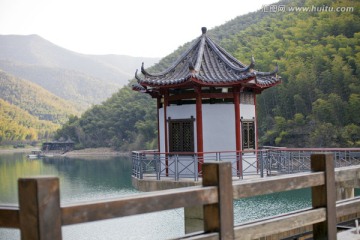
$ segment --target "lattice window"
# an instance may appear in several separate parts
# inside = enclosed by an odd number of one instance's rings
[[[247,122],[242,122],[242,133],[243,145],[243,149],[254,149],[255,147],[255,129],[254,122],[252,121],[245,121]]]
[[[194,120],[193,118],[191,119],[169,120],[169,151],[172,152],[194,152]]]

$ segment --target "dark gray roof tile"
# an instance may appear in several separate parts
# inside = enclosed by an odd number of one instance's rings
[[[188,50],[184,52],[176,62],[163,72],[157,73],[150,73],[145,70],[144,64],[142,64],[141,69],[142,77],[139,76],[136,71],[135,75],[139,85],[143,86],[157,87],[186,84],[187,82],[196,80],[205,86],[219,85],[228,86],[234,84],[241,84],[241,82],[247,82],[250,80],[255,79],[254,87],[259,88],[267,88],[280,82],[280,78],[276,74],[278,71],[278,67],[272,72],[262,72],[254,70],[255,61],[252,57],[250,65],[246,65],[241,62],[229,54],[222,48],[211,40],[206,34],[206,28],[202,28],[202,34],[192,45]]]

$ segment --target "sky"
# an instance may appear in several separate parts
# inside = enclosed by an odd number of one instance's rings
[[[209,29],[219,26],[241,15],[262,9],[266,5],[272,4],[278,0],[221,0],[217,1],[209,0],[107,0],[0,0],[0,35],[15,34],[21,35],[36,34],[57,45],[72,51],[87,54],[118,54],[139,57],[164,57],[172,52],[182,45],[200,36],[202,27]]]

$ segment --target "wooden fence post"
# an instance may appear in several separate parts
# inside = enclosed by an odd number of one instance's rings
[[[204,163],[202,168],[203,172],[203,186],[218,186],[218,203],[214,204],[204,205],[204,232],[219,232],[220,239],[234,239],[234,226],[233,203],[232,172],[231,162],[219,162],[217,163]]]
[[[19,216],[20,222],[21,240],[62,240],[61,225],[61,212],[60,203],[59,182],[58,178],[52,177],[39,177],[37,178],[22,178],[18,180],[19,200],[19,204],[20,212]]]
[[[326,207],[326,221],[324,222],[313,224],[313,239],[322,240],[337,240],[336,214],[336,191],[335,184],[334,163],[333,154],[327,153],[329,154],[311,154],[311,170],[314,172],[325,171],[325,185],[318,186],[312,187],[312,204],[313,208],[319,208]]]

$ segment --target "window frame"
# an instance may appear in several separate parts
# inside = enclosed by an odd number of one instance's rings
[[[169,152],[193,152],[195,151],[195,147],[194,138],[195,137],[194,132],[194,122],[195,120],[192,116],[191,118],[185,119],[173,119],[169,118],[168,121],[169,136],[168,140],[169,146]],[[179,127],[179,131],[182,135],[181,136],[178,140],[180,142],[179,146],[176,146],[173,125],[176,124],[180,124]],[[188,139],[185,139],[184,132],[184,127],[189,127],[189,134],[190,132]],[[185,146],[184,142],[189,140],[189,145],[190,147],[185,149],[184,146]]]
[[[256,147],[256,135],[255,122],[252,120],[245,120],[241,122],[242,132],[242,149],[255,149]],[[252,129],[252,134],[251,132]]]

